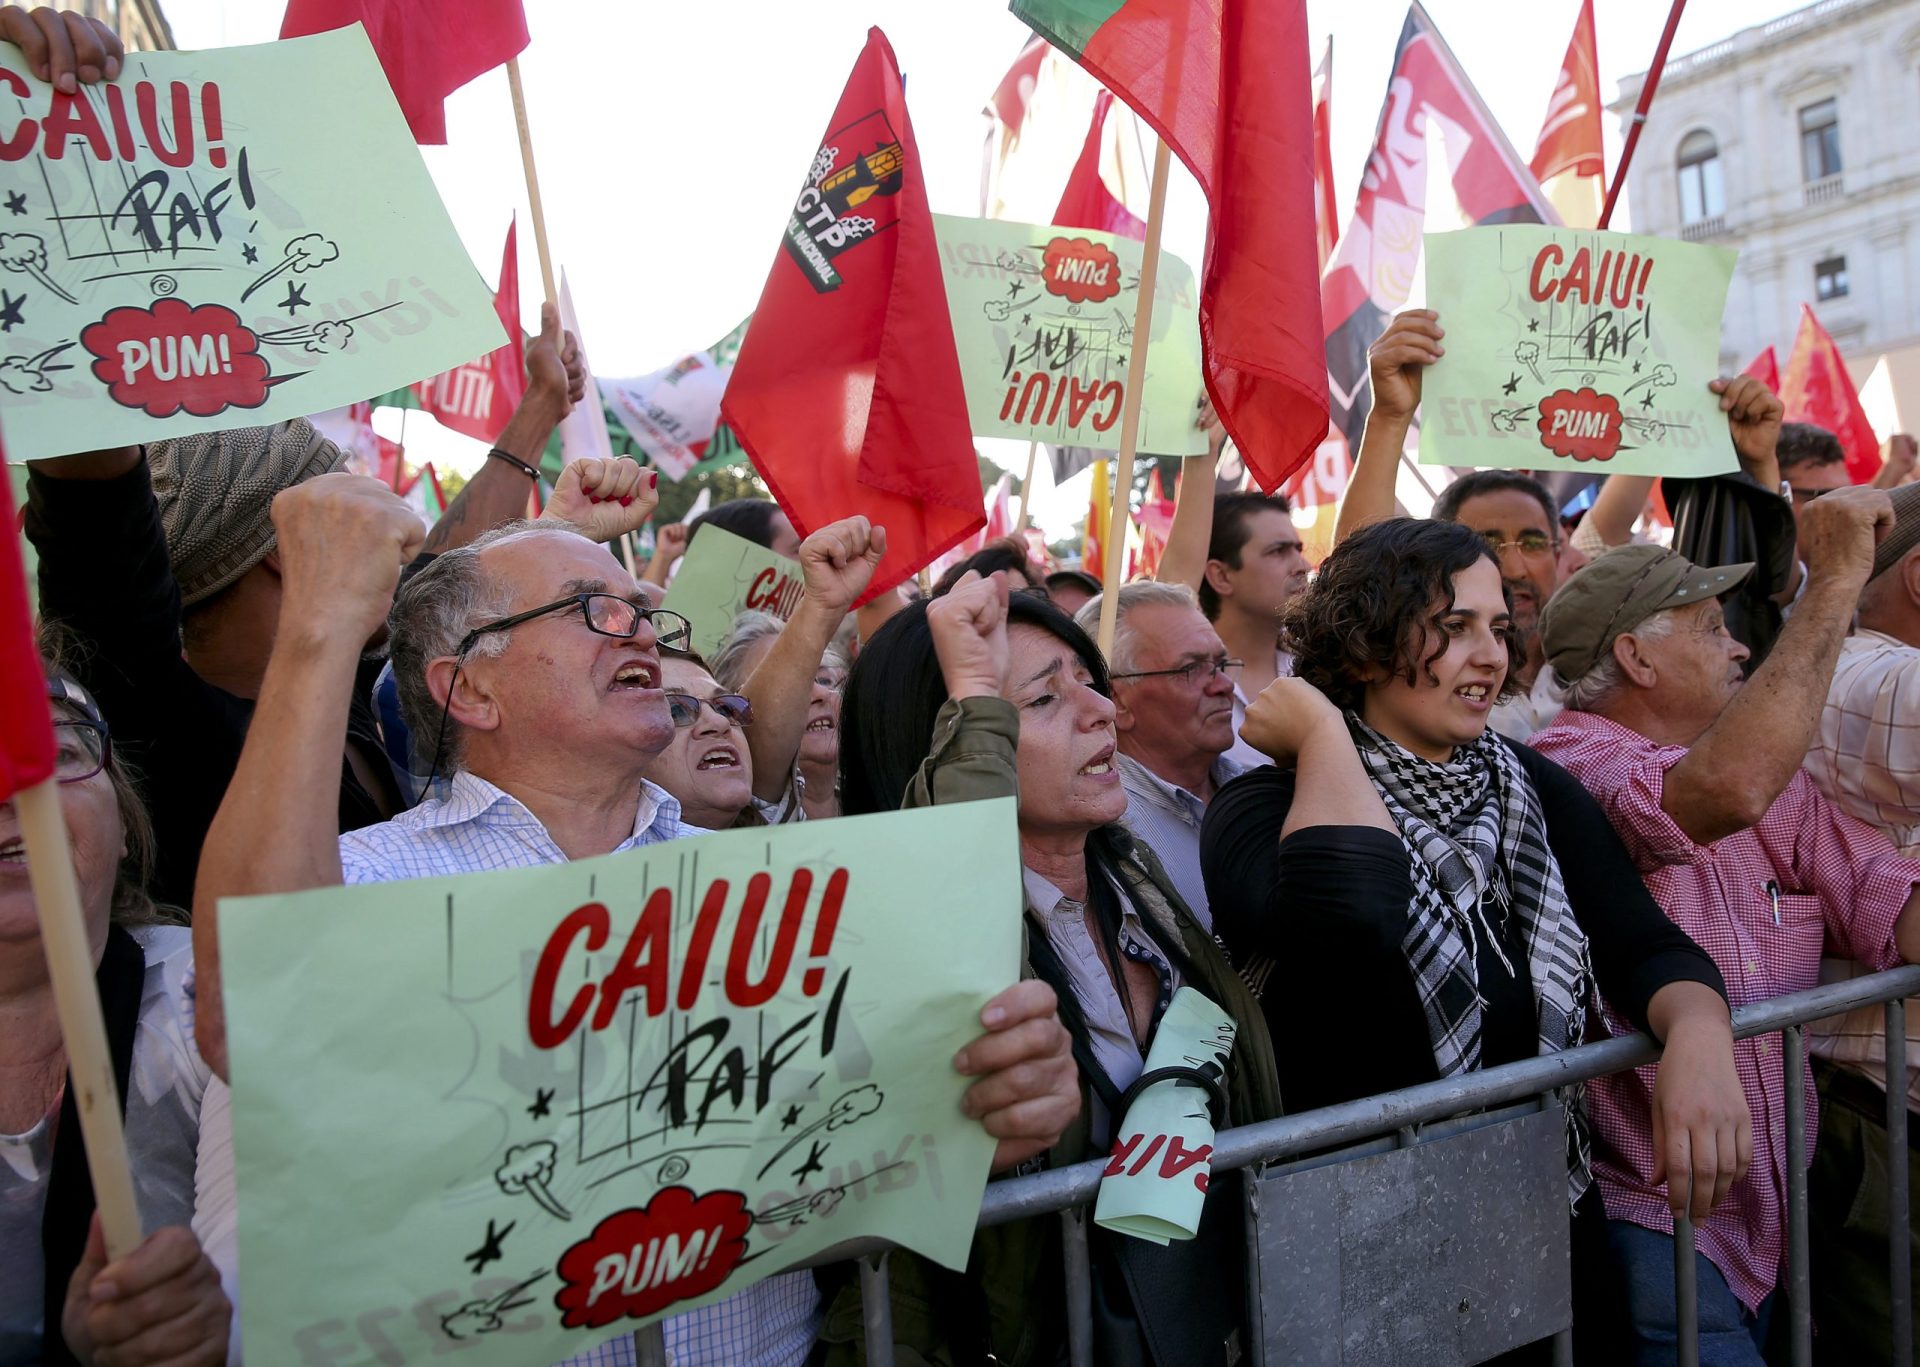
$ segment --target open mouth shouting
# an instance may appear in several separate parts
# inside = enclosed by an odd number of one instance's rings
[[[1078,775],[1099,780],[1118,780],[1118,772],[1113,762],[1114,746],[1110,744],[1105,746],[1091,759],[1078,770]]]
[[[616,671],[608,691],[653,690],[659,688],[659,670],[656,662],[645,659],[634,659],[625,663]]]
[[[741,760],[738,752],[733,746],[726,744],[714,744],[702,751],[695,765],[696,770],[700,771],[737,769],[741,768]]]

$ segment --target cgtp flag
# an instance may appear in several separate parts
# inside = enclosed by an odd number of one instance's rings
[[[1320,269],[1324,271],[1337,246],[1339,235],[1338,211],[1331,151],[1331,86],[1332,38],[1329,34],[1322,59],[1313,74],[1313,115],[1315,202],[1317,240]]]
[[[411,386],[423,410],[447,427],[489,444],[498,439],[526,391],[526,376],[520,318],[516,236],[517,223],[510,220],[494,307],[509,340],[490,354]]]
[[[443,102],[449,94],[478,76],[518,55],[530,42],[521,0],[289,0],[279,36],[290,39],[362,22],[417,143],[445,144],[446,136]]]
[[[984,524],[980,480],[931,214],[896,59],[884,35],[873,28],[798,195],[722,403],[722,413],[776,498],[803,536],[838,518],[861,513],[888,532],[888,548],[865,598],[894,587]]]
[[[1867,417],[1846,365],[1833,341],[1808,305],[1804,304],[1800,327],[1779,390],[1787,421],[1812,423],[1834,432],[1845,452],[1848,478],[1856,484],[1869,484],[1881,468],[1879,441]]]
[[[1210,203],[1208,240],[1202,277],[1200,319],[1208,391],[1247,463],[1265,488],[1276,488],[1311,452],[1327,431],[1327,385],[1319,322],[1316,253],[1313,237],[1313,145],[1304,0],[1105,0],[1097,6],[1074,0],[1011,0],[1011,11],[1068,53],[1153,127],[1194,175]]]
[[[55,748],[45,683],[33,628],[33,600],[16,536],[10,477],[0,477],[0,566],[0,801],[49,779],[55,771]],[[0,448],[0,476],[5,476],[5,450]]]
[[[1582,0],[1573,33],[1529,167],[1567,226],[1589,228],[1597,225],[1604,198],[1605,170],[1593,0]]]

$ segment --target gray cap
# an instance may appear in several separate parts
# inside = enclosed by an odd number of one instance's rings
[[[269,427],[244,428],[148,443],[147,453],[170,558],[184,606],[189,607],[226,589],[264,558],[277,544],[269,509],[275,494],[316,476],[345,468],[347,457],[302,417]]]
[[[1717,598],[1735,588],[1749,576],[1755,565],[1746,563],[1707,568],[1697,567],[1677,551],[1650,544],[1631,545],[1610,550],[1569,578],[1549,600],[1540,618],[1542,645],[1546,658],[1563,682],[1580,681],[1609,651],[1615,637],[1632,631],[1655,612]]]

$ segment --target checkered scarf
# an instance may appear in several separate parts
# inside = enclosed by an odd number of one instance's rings
[[[1592,983],[1587,939],[1571,912],[1534,788],[1507,745],[1489,730],[1442,765],[1418,757],[1349,714],[1349,722],[1361,760],[1399,830],[1410,857],[1414,893],[1404,949],[1426,1015],[1437,1069],[1444,1077],[1480,1068],[1483,1005],[1474,964],[1483,946],[1508,967],[1505,938],[1488,919],[1490,909],[1503,925],[1517,915],[1527,959],[1526,973],[1538,1005],[1541,1055],[1580,1045]],[[1568,1146],[1571,1197],[1583,1194],[1591,1179],[1591,1158],[1581,1088],[1567,1088]]]

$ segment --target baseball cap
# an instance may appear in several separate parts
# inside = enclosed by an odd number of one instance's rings
[[[1745,581],[1755,567],[1752,562],[1705,568],[1697,566],[1675,550],[1650,544],[1613,548],[1570,577],[1548,602],[1541,616],[1542,645],[1547,660],[1563,682],[1581,680],[1609,651],[1614,638],[1633,629],[1657,611],[1720,597]]]

